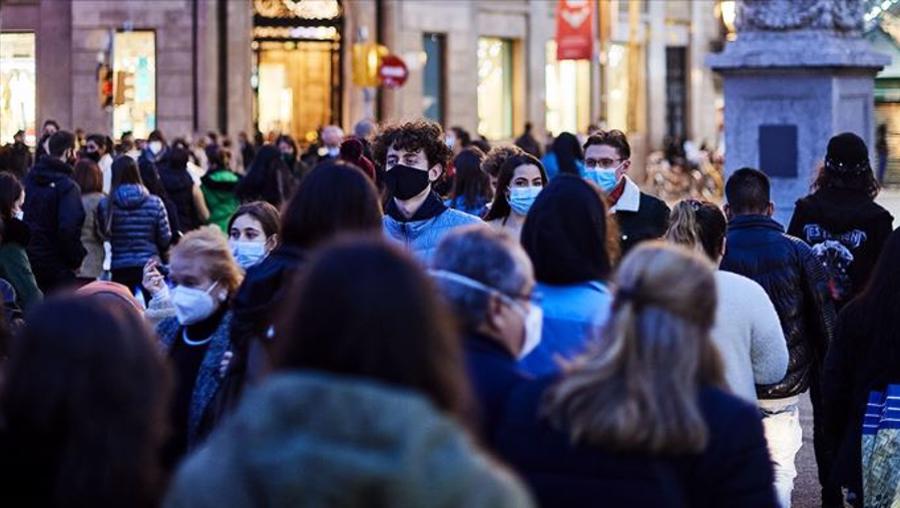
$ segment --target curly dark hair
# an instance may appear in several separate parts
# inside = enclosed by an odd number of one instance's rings
[[[491,149],[487,154],[481,165],[482,170],[489,175],[495,178],[499,176],[501,167],[507,159],[525,153],[522,149],[514,145],[506,145],[502,146],[497,146]]]
[[[452,155],[451,149],[445,144],[443,130],[439,124],[424,120],[418,120],[409,122],[387,125],[380,130],[373,141],[373,155],[377,164],[385,164],[387,152],[390,147],[410,151],[424,150],[428,163],[429,168],[440,163],[445,169]]]

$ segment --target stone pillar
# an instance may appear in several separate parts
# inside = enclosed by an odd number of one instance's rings
[[[792,214],[795,201],[808,193],[818,165],[824,157],[827,142],[832,135],[845,131],[856,132],[873,150],[873,76],[890,61],[889,57],[872,52],[861,36],[865,3],[855,0],[737,0],[737,39],[726,44],[724,52],[707,57],[707,64],[724,77],[726,177],[739,168],[747,166],[761,169],[772,178],[772,198],[776,207],[776,219],[786,225]]]

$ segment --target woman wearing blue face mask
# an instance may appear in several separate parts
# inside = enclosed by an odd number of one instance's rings
[[[278,210],[268,202],[258,201],[243,205],[233,214],[228,224],[229,245],[238,264],[244,270],[259,263],[278,245],[280,226],[280,216]]]
[[[175,316],[163,320],[157,327],[157,333],[176,374],[177,384],[171,407],[171,437],[164,450],[164,462],[167,467],[173,466],[181,456],[200,444],[235,401],[240,392],[244,371],[240,355],[235,356],[231,336],[232,313],[229,304],[241,281],[241,273],[224,236],[217,228],[208,226],[190,232],[171,250],[170,279],[174,286],[169,292]]]
[[[485,217],[485,221],[495,228],[505,230],[515,239],[519,238],[528,212],[536,198],[548,181],[544,167],[538,159],[528,154],[522,153],[509,158],[502,164],[498,177],[497,188],[491,208]]]

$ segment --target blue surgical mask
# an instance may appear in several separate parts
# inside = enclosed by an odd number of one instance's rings
[[[617,172],[617,167],[609,168],[585,169],[584,178],[597,184],[603,191],[608,193],[614,189],[618,183]]]
[[[542,187],[527,186],[529,187],[517,187],[509,189],[509,197],[508,199],[510,207],[514,212],[520,215],[527,215],[536,198],[541,191]]]

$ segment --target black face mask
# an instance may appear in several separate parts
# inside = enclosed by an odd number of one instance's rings
[[[420,194],[429,184],[428,171],[423,170],[400,164],[397,164],[385,173],[384,178],[384,182],[391,195],[400,200],[408,200]]]
[[[92,160],[95,162],[99,162],[99,161],[101,157],[99,152],[97,151],[90,152],[86,151],[82,151],[82,157],[85,158]]]

